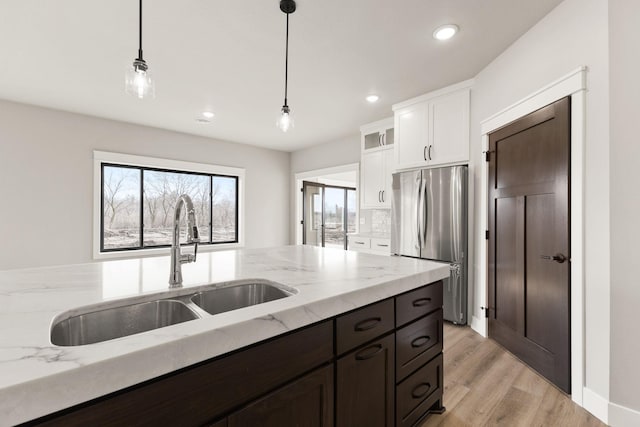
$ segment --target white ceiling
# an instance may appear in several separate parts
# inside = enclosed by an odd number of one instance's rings
[[[85,114],[288,151],[357,134],[360,125],[390,116],[392,104],[474,76],[501,52],[562,0],[298,0],[298,9],[290,18],[289,104],[295,113],[296,127],[285,135],[274,126],[283,101],[285,16],[279,9],[279,0],[145,0],[144,5],[144,54],[156,83],[156,99],[139,101],[124,94],[124,71],[137,55],[137,0],[88,1],[84,0],[1,0],[0,5],[0,98]],[[444,23],[457,23],[462,31],[448,43],[432,39],[432,29]],[[194,118],[206,108],[217,114],[210,124],[198,124]],[[377,104],[371,106],[363,99],[372,92],[381,96]]]

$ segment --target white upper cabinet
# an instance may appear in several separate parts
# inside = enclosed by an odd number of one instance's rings
[[[395,129],[395,168],[400,169],[469,162],[469,102],[471,81],[467,81],[404,102],[393,106]]]
[[[403,141],[395,146],[396,162],[399,168],[406,167],[417,164],[428,157],[429,135],[429,105],[426,103],[417,103],[401,109],[395,112],[395,127],[397,130],[398,142]]]
[[[393,117],[373,123],[361,127],[361,161],[360,188],[361,200],[360,207],[364,209],[377,208],[391,208],[391,189],[392,173],[394,169],[394,153],[393,148],[395,141],[393,123]]]
[[[376,122],[361,126],[361,148],[363,153],[379,149],[392,148],[395,142],[394,127],[394,119],[391,117]]]

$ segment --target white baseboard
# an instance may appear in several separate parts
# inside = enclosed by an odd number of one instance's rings
[[[487,322],[485,318],[479,318],[475,316],[472,316],[471,319],[471,325],[470,325],[473,330],[482,336],[486,338],[488,335],[487,326]]]
[[[617,427],[631,427],[640,426],[640,412],[614,403],[609,403],[609,417],[608,422],[610,426]]]
[[[603,422],[607,425],[609,418],[609,401],[593,391],[587,387],[583,387],[583,392],[582,396],[583,400],[582,405],[584,408]]]

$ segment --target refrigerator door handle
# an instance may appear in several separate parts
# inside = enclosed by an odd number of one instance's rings
[[[422,231],[420,213],[421,213],[420,206],[421,206],[422,182],[421,176],[418,176],[417,181],[418,186],[418,190],[416,196],[416,205],[417,231],[418,243],[419,249],[422,248]]]
[[[424,211],[423,220],[424,227],[423,228],[423,241],[426,246],[427,242],[428,220],[428,207],[427,187],[425,182],[424,188],[422,192],[422,196],[424,199],[423,204],[422,202]]]

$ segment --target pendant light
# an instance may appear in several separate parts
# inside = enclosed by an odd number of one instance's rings
[[[139,44],[138,57],[133,61],[133,65],[128,68],[125,77],[125,90],[127,94],[134,96],[140,99],[147,98],[153,98],[155,95],[155,90],[153,81],[148,70],[147,63],[143,60],[142,39],[142,0],[139,0]]]
[[[287,99],[288,73],[288,52],[289,30],[289,14],[295,12],[296,8],[296,4],[294,0],[280,0],[280,10],[286,14],[286,43],[285,66],[285,89],[284,104],[281,109],[276,125],[284,132],[287,132],[289,129],[294,127],[294,122],[291,111],[288,105]]]

